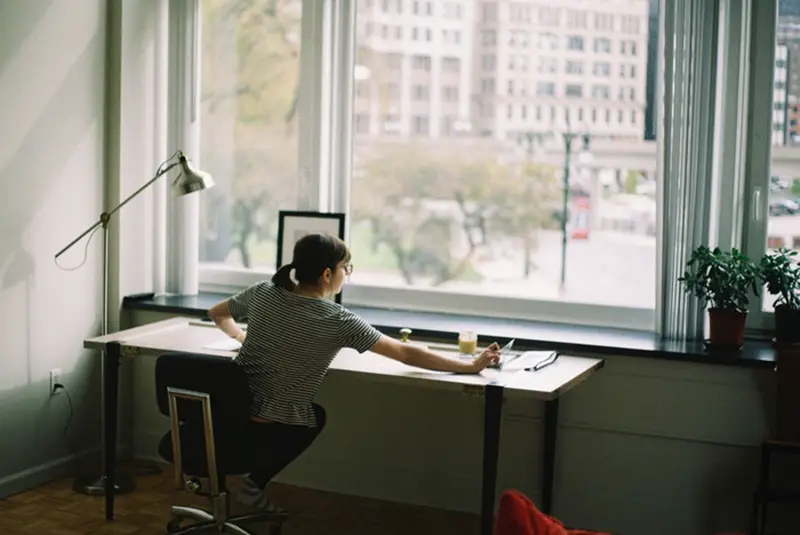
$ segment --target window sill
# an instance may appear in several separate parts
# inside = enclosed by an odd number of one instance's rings
[[[662,340],[654,334],[624,329],[592,327],[489,317],[479,318],[472,316],[382,308],[351,306],[347,307],[386,334],[397,336],[401,328],[407,327],[413,330],[411,338],[454,342],[460,330],[474,330],[482,340],[495,340],[502,343],[514,337],[516,347],[527,349],[545,349],[597,356],[625,356],[765,369],[772,369],[776,362],[776,353],[769,341],[749,338],[740,353],[707,353],[701,341],[674,341]],[[209,307],[230,296],[221,293],[201,292],[194,296],[163,295],[142,299],[124,298],[123,310],[141,310],[204,317]]]

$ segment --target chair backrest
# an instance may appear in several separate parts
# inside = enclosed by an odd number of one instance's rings
[[[250,405],[251,401],[246,374],[232,358],[184,353],[171,352],[163,354],[157,359],[155,373],[158,406],[161,413],[169,416],[169,402],[168,387],[209,394],[215,431],[240,427],[246,425],[250,419]],[[180,422],[203,424],[202,404],[185,399],[177,399],[177,414]]]

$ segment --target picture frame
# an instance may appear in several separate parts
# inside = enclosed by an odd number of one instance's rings
[[[313,233],[325,233],[345,240],[345,213],[326,212],[280,210],[278,216],[277,255],[276,269],[291,262],[295,243],[306,234]],[[341,304],[341,292],[334,297],[335,302]]]

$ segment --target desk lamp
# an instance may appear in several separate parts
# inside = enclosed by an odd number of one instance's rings
[[[114,208],[101,213],[98,220],[68,244],[54,256],[58,266],[58,258],[87,235],[91,233],[86,245],[86,251],[93,235],[101,227],[104,233],[103,258],[103,318],[101,330],[102,335],[108,334],[108,264],[109,242],[108,225],[112,216],[133,199],[153,184],[162,176],[177,166],[181,166],[181,172],[172,183],[171,190],[174,196],[182,196],[213,187],[214,182],[210,174],[197,169],[192,165],[182,151],[178,151],[161,164],[153,177]],[[105,491],[105,481],[103,476],[95,476],[83,477],[79,476],[74,482],[73,489],[77,492],[94,495],[103,495]],[[135,486],[132,478],[122,474],[117,474],[115,485],[117,494],[134,490]],[[101,363],[105,364],[105,358],[101,358]],[[105,431],[101,438],[105,442]],[[106,376],[101,369],[101,377]],[[104,400],[101,405],[105,411]]]

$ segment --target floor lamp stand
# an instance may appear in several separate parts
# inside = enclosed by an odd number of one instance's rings
[[[108,226],[110,219],[110,213],[104,212],[100,217],[103,234],[103,318],[101,330],[102,335],[108,334],[109,313],[108,304],[108,288],[109,278],[108,274],[109,264],[109,237]],[[101,453],[103,465],[101,474],[78,475],[73,484],[73,490],[78,493],[101,496],[105,494],[106,483],[105,476],[105,459]],[[115,485],[116,493],[121,494],[135,491],[135,482],[132,476],[123,472],[118,472],[115,476]],[[101,357],[101,419],[104,426],[108,424],[105,415],[105,398],[106,394],[104,380],[105,376],[106,356],[104,353]],[[104,428],[101,434],[101,452],[105,452],[105,441],[106,433]],[[115,431],[114,436],[118,436]]]

